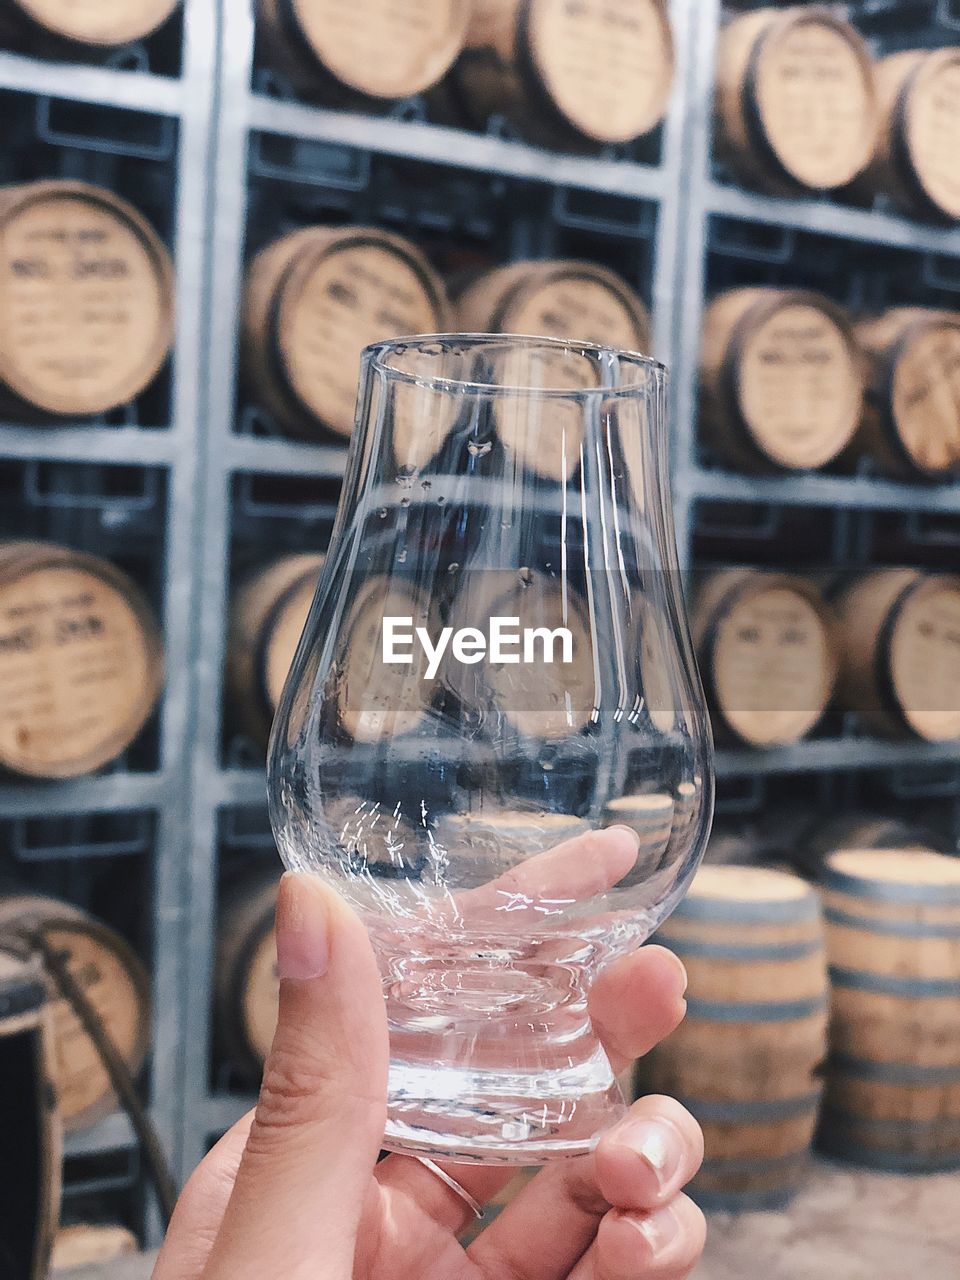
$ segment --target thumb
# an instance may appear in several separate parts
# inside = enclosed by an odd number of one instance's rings
[[[281,1015],[266,1067],[258,1107],[221,1229],[204,1275],[207,1280],[263,1280],[264,1275],[343,1279],[351,1275],[358,1225],[385,1128],[388,1049],[386,1014],[376,960],[361,921],[323,880],[311,874],[286,874],[281,881],[277,912],[277,944]]]

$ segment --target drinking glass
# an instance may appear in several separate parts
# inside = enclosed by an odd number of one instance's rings
[[[666,371],[652,359],[584,343],[511,336],[444,335],[380,342],[363,353],[356,424],[329,554],[274,724],[269,761],[270,815],[285,866],[324,877],[352,904],[367,925],[381,969],[391,1043],[386,1148],[447,1158],[528,1165],[586,1151],[625,1108],[617,1082],[588,1015],[587,990],[600,969],[645,941],[685,892],[705,844],[712,807],[712,746],[682,602],[670,503],[664,406]]]

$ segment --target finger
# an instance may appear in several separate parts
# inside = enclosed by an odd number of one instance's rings
[[[272,1258],[275,1275],[350,1275],[359,1221],[385,1128],[388,1045],[385,1007],[375,958],[361,921],[318,876],[286,874],[281,882],[277,916],[278,971],[281,979],[279,1023],[266,1067],[258,1107],[205,1280],[263,1280],[263,1258]]]
[[[633,1104],[627,1117],[601,1138],[595,1156],[597,1183],[605,1199],[611,1206],[626,1210],[652,1210],[669,1203],[695,1175],[703,1160],[704,1147],[702,1131],[696,1120],[680,1103],[669,1097],[654,1095],[639,1099]]]
[[[151,1280],[197,1280],[208,1260],[234,1186],[237,1172],[255,1113],[251,1110],[221,1138],[191,1175],[180,1196]]]
[[[639,850],[640,838],[632,829],[624,826],[613,826],[600,831],[591,831],[563,842],[552,849],[521,862],[488,884],[464,893],[457,901],[463,918],[471,922],[507,914],[514,925],[526,915],[539,919],[538,907],[547,899],[558,908],[589,899],[613,887],[634,867]]]
[[[620,1072],[630,1062],[648,1052],[679,1025],[686,1011],[683,998],[687,985],[687,975],[682,963],[673,953],[660,946],[648,946],[610,965],[597,976],[589,995],[589,1010],[591,1018],[615,1071]]]
[[[680,1196],[668,1205],[646,1215],[616,1209],[606,1215],[600,1224],[595,1245],[571,1275],[570,1280],[686,1280],[700,1259],[705,1242],[706,1224],[701,1210],[686,1196]]]
[[[468,1253],[486,1275],[521,1275],[526,1280],[563,1280],[592,1242],[602,1217],[614,1206],[626,1209],[653,1208],[668,1202],[695,1172],[702,1159],[702,1138],[696,1122],[676,1103],[666,1098],[648,1098],[636,1102],[627,1116],[602,1138],[594,1154],[548,1165],[472,1244]]]

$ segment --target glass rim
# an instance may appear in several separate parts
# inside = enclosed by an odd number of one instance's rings
[[[523,395],[548,398],[619,397],[635,394],[643,388],[639,386],[603,385],[573,388],[524,386],[519,384],[481,382],[433,375],[423,376],[386,363],[384,357],[400,348],[422,348],[440,343],[460,343],[478,348],[506,344],[550,351],[572,351],[601,358],[606,357],[627,361],[631,367],[642,369],[662,380],[670,374],[664,362],[642,353],[583,340],[505,333],[446,332],[399,337],[378,341],[365,347],[362,354],[378,372],[398,381],[430,390],[491,395]]]

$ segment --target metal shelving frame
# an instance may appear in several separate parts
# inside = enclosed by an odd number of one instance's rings
[[[31,785],[8,779],[0,780],[0,819],[147,811],[155,815],[151,870],[152,900],[142,906],[150,922],[154,1026],[150,1073],[151,1112],[170,1156],[177,1160],[182,1120],[182,993],[184,982],[186,903],[184,865],[191,842],[188,798],[190,725],[198,463],[204,368],[209,169],[216,73],[217,26],[213,0],[184,0],[181,73],[178,77],[41,60],[0,51],[0,89],[51,100],[92,104],[163,117],[177,121],[176,210],[173,232],[177,296],[177,329],[169,419],[162,429],[78,425],[32,428],[6,422],[0,425],[0,459],[153,467],[164,473],[166,504],[163,525],[165,567],[161,603],[168,675],[160,715],[158,765],[154,772],[112,772],[59,785]],[[115,1114],[90,1131],[68,1136],[67,1157],[120,1152],[135,1146],[131,1128],[123,1114]]]

